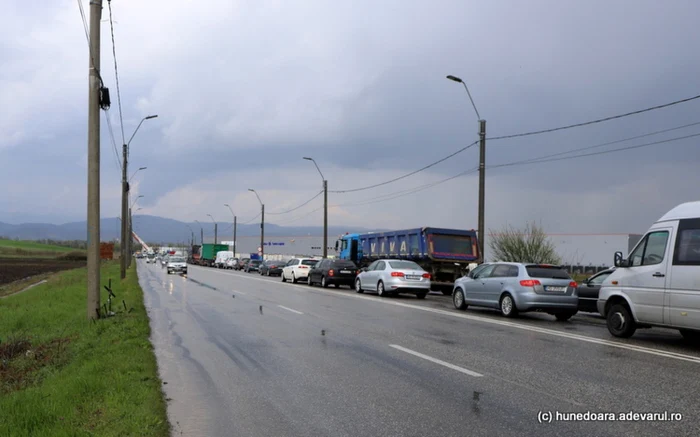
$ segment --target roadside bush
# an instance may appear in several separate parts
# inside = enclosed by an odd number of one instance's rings
[[[550,241],[542,228],[533,222],[525,225],[524,229],[521,230],[509,225],[500,231],[496,233],[489,231],[489,246],[492,252],[493,259],[497,261],[531,263],[553,264],[557,265],[561,263],[561,258],[556,252],[554,244]]]

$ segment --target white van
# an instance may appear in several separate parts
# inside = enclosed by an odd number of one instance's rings
[[[233,257],[233,252],[231,251],[220,251],[216,253],[216,257],[214,262],[214,266],[217,268],[223,268],[225,265],[226,260]]]
[[[598,312],[607,319],[607,328],[613,336],[625,338],[632,336],[637,328],[645,328],[656,326],[679,329],[684,338],[693,341],[700,341],[700,201],[681,204],[672,209],[658,220],[647,232],[625,260],[621,252],[615,252],[615,270],[602,285],[597,303]]]

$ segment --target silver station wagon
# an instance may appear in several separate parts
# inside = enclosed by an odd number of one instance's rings
[[[542,311],[554,315],[560,321],[566,321],[578,312],[578,301],[577,284],[566,271],[555,265],[543,264],[532,264],[497,262],[477,267],[471,275],[457,279],[453,291],[453,302],[456,309],[464,310],[470,305],[500,309],[503,316],[515,317],[518,313],[532,311]]]

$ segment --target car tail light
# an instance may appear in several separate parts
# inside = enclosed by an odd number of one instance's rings
[[[538,280],[528,279],[530,280],[522,280],[520,281],[520,285],[526,287],[533,287],[541,285],[540,281]]]
[[[299,268],[306,269],[308,269],[308,266],[304,265],[300,265],[302,266],[299,266]]]
[[[405,276],[403,272],[392,272],[391,275],[393,277],[403,277]]]
[[[429,273],[424,273],[422,276],[422,277],[427,279],[431,279],[431,274]]]
[[[361,272],[361,270],[357,270],[356,273],[358,276]]]
[[[334,271],[335,270],[331,269],[329,271],[329,276],[334,276]]]
[[[569,287],[576,288],[577,288],[578,285],[576,281],[572,281],[569,283]]]

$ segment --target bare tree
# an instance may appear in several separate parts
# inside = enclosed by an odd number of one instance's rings
[[[526,224],[523,230],[519,230],[510,225],[497,233],[489,230],[489,246],[492,252],[494,259],[498,261],[511,262],[538,263],[549,264],[561,264],[561,258],[556,252],[554,244],[550,241],[541,226],[537,225],[534,221]]]

